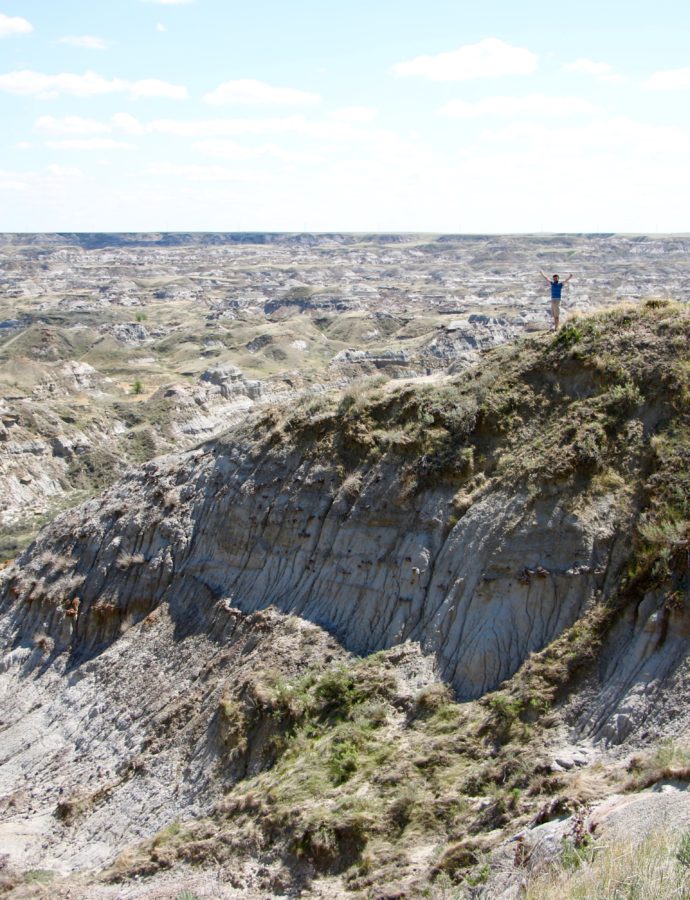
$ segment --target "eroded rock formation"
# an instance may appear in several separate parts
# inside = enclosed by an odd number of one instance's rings
[[[571,740],[599,742],[600,748],[688,723],[674,695],[687,682],[687,566],[666,541],[682,490],[687,437],[686,376],[679,362],[689,318],[679,307],[655,306],[503,350],[486,366],[445,385],[384,387],[289,410],[275,409],[191,452],[160,458],[132,471],[100,497],[58,517],[0,578],[0,677],[4,709],[0,792],[7,811],[13,856],[24,866],[43,864],[63,869],[109,862],[126,839],[144,838],[175,818],[199,816],[231,786],[274,765],[273,739],[291,727],[262,692],[257,672],[272,666],[284,679],[379,650],[404,647],[401,679],[419,691],[441,679],[465,702],[528,678],[552,646],[560,648],[564,672],[552,676],[554,701],[564,692],[562,725]],[[490,709],[499,736],[526,707],[501,700]],[[599,616],[589,655],[579,636],[591,616]],[[508,821],[481,808],[478,830]],[[336,865],[349,866],[362,851],[347,844]],[[83,847],[75,850],[73,827],[78,818]],[[582,657],[569,666],[569,641]]]

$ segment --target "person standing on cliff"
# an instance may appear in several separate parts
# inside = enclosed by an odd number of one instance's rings
[[[551,279],[543,270],[539,270],[541,274],[550,285],[551,293],[551,311],[554,322],[554,331],[559,329],[561,293],[563,286],[567,284],[572,278],[572,272],[564,281],[560,282],[558,274],[554,274]]]

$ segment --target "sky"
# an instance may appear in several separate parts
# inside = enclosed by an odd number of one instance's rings
[[[0,0],[0,231],[409,231],[467,233],[579,232],[690,233],[690,3],[581,0],[577,3],[440,0],[253,0]]]

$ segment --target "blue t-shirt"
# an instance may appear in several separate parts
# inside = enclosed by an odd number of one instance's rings
[[[555,282],[551,281],[551,299],[560,300],[563,286],[563,282]]]

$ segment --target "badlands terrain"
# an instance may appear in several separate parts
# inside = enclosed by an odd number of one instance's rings
[[[101,490],[128,467],[169,450],[191,446],[238,421],[256,404],[286,403],[372,374],[408,378],[459,371],[490,347],[548,327],[548,288],[538,270],[575,274],[564,295],[565,317],[622,302],[654,298],[686,298],[690,293],[690,238],[604,235],[490,236],[199,234],[0,234],[0,558],[13,556],[56,513]]]
[[[690,895],[690,660],[690,383],[689,238],[604,235],[445,237],[405,235],[4,235],[0,240],[0,486],[4,567],[0,573],[0,892],[15,898],[408,898],[686,897]],[[543,270],[575,275],[564,299],[564,328],[550,332]]]

